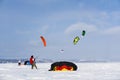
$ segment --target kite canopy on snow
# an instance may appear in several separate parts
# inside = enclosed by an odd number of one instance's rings
[[[52,64],[51,63],[51,67],[49,71],[76,71],[77,69],[77,65],[73,64],[75,63],[64,61],[59,61],[61,62],[56,62]]]
[[[31,65],[30,62],[31,61],[26,61],[25,60],[24,65]]]
[[[73,42],[75,46],[80,39],[78,36],[76,36],[73,41]]]
[[[42,36],[40,36],[41,39],[44,45],[45,48],[46,46],[46,41],[44,37]]]

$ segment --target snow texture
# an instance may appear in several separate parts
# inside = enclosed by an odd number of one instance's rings
[[[0,64],[0,80],[120,80],[120,63],[116,62],[117,63],[110,62],[112,63],[74,63],[78,66],[78,70],[76,71],[47,71],[49,70],[52,63],[37,63],[38,69],[34,69],[32,70],[30,65],[25,66],[25,65],[18,66],[18,64],[16,63],[12,63]]]

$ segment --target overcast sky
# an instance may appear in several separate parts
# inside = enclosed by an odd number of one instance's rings
[[[41,59],[47,59],[64,60],[68,59],[89,60],[119,60],[120,62],[120,0],[0,0],[0,58],[28,58],[32,55],[37,56]],[[47,46],[45,48],[40,38],[41,34],[45,38],[47,42]],[[73,40],[75,36],[79,36],[80,38],[79,42],[75,45],[73,44]],[[86,34],[82,39],[81,35],[82,30],[86,30]],[[61,50],[65,50],[62,53]]]

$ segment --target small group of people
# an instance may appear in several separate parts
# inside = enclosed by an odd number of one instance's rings
[[[31,64],[31,69],[33,69],[35,67],[37,70],[36,62],[34,56],[32,55],[29,60],[30,61],[26,61],[29,62],[30,66]],[[21,61],[19,59],[18,64],[19,66],[22,65]],[[24,65],[26,65],[25,63]]]

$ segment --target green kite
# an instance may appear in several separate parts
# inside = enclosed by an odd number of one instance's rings
[[[75,46],[80,39],[78,36],[76,36],[73,41],[73,42]]]
[[[85,36],[86,32],[84,29],[82,32],[82,36]]]

